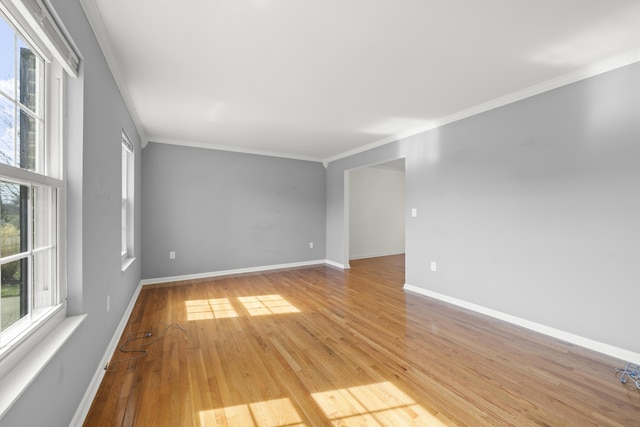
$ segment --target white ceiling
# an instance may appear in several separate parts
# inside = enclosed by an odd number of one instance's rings
[[[315,160],[329,160],[442,124],[619,66],[640,60],[640,1],[634,0],[184,0],[81,0],[143,140],[235,150]]]

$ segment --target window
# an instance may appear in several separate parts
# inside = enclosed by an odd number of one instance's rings
[[[121,216],[121,252],[123,267],[123,271],[130,264],[134,257],[133,246],[133,183],[134,181],[133,177],[134,161],[133,163],[134,151],[133,146],[125,132],[123,130],[122,137],[122,146],[121,150],[122,154],[122,185]]]
[[[42,54],[47,51],[37,47],[32,38],[19,25],[21,21],[11,14],[11,5],[9,1],[0,8],[0,319],[0,360],[34,331],[36,326],[64,309],[64,281],[59,263],[64,247],[64,235],[60,227],[64,203],[64,186],[62,162],[61,114],[63,71],[61,64]]]

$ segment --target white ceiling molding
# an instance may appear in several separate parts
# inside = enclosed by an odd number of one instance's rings
[[[357,154],[406,138],[485,112],[552,90],[632,64],[640,61],[640,48],[588,66],[582,69],[542,83],[484,103],[424,125],[404,131],[352,150],[337,155],[324,160],[328,163]]]
[[[141,121],[125,80],[120,71],[121,67],[116,57],[113,53],[114,50],[112,46],[98,6],[95,0],[80,0],[81,5],[93,31],[118,88],[131,116],[141,141],[141,148],[144,149],[148,142],[147,136]]]
[[[219,145],[204,142],[180,140],[169,139],[160,137],[150,137],[149,142],[174,145],[188,147],[208,149],[214,150],[234,152],[246,154],[251,154],[265,156],[291,159],[323,163],[323,159],[307,156],[299,156],[288,153],[281,153],[264,150],[253,149],[249,148]]]

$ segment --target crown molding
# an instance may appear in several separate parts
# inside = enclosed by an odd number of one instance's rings
[[[121,67],[110,41],[100,10],[96,0],[79,0],[101,50],[130,115],[132,119],[141,141],[141,148],[144,148],[148,143],[148,139],[133,100],[121,71]]]
[[[323,159],[314,157],[297,155],[293,154],[274,152],[266,150],[253,149],[249,148],[229,146],[213,144],[201,141],[183,140],[150,136],[149,142],[197,148],[225,151],[265,156],[291,159],[322,163]]]
[[[561,76],[489,101],[433,121],[427,124],[391,135],[355,149],[330,157],[324,160],[327,163],[351,156],[415,135],[479,114],[531,97],[599,75],[640,61],[640,48],[610,58]]]

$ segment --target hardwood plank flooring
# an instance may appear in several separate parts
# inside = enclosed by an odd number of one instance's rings
[[[86,420],[85,426],[293,426],[356,425],[389,426],[486,426],[591,426],[640,426],[640,392],[619,382],[614,372],[624,362],[404,290],[404,256],[396,256],[352,261],[352,270],[342,271],[326,266],[214,278],[143,287],[120,344],[131,350],[145,350],[147,354],[116,351]]]

